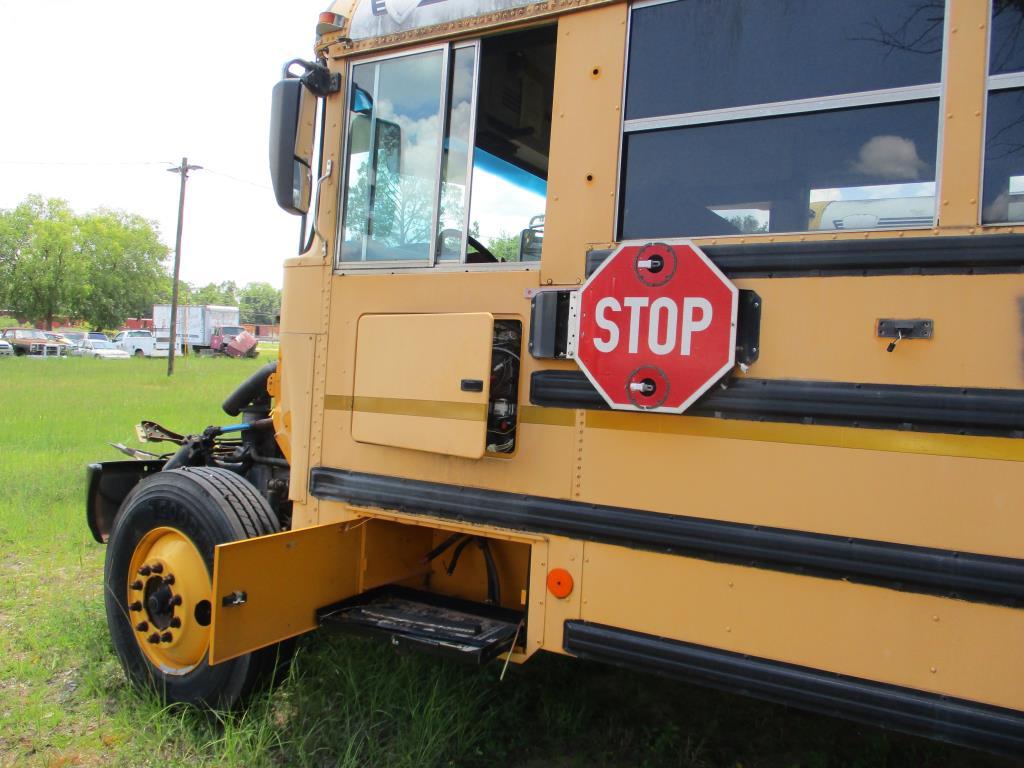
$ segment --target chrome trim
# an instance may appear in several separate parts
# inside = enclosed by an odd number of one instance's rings
[[[505,262],[474,264],[454,262],[439,262],[433,266],[423,262],[407,262],[405,266],[398,266],[401,262],[381,262],[346,263],[345,267],[334,271],[334,275],[349,276],[360,274],[417,274],[421,275],[434,274],[469,273],[520,272],[541,271],[540,261],[522,262]]]
[[[984,195],[984,180],[985,172],[989,98],[990,92],[993,88],[993,76],[989,75],[991,63],[992,20],[993,10],[992,0],[986,0],[988,25],[986,30],[985,65],[986,87],[983,102],[981,120],[980,160],[976,190],[977,209],[976,214],[976,222],[978,226],[986,226],[983,221]],[[998,87],[998,80],[1000,76],[996,76],[996,83]],[[1024,78],[1024,73],[1021,73],[1020,77]]]
[[[623,149],[625,141],[625,120],[631,41],[633,12],[636,7],[644,7],[644,3],[632,3],[627,14],[622,79],[622,89],[619,110],[619,123],[620,127],[618,140],[613,203],[613,239],[622,239],[620,233],[623,174]],[[646,4],[659,4],[663,2],[673,2],[677,0],[655,0]],[[543,260],[543,245],[541,259]]]
[[[1020,72],[1014,72],[987,76],[987,90],[1001,90],[1024,87],[1024,71]],[[991,32],[989,35],[989,49],[991,45]]]
[[[940,219],[942,184],[942,172],[944,148],[944,134],[946,94],[948,84],[947,75],[948,70],[949,40],[951,33],[951,27],[948,21],[950,17],[951,4],[952,0],[944,0],[944,11],[940,73],[940,92],[937,118],[936,153],[934,181],[935,187],[935,202],[932,220],[932,226],[936,227],[940,226]]]
[[[428,260],[431,266],[436,264],[437,259],[438,233],[437,229],[439,221],[443,163],[445,154],[444,149],[445,140],[450,126],[448,105],[452,82],[451,61],[451,44],[446,44],[442,51],[442,88],[438,118],[439,130],[437,156],[435,166],[435,185],[431,219],[428,225],[431,240],[428,244]]]
[[[316,203],[314,208],[312,226],[315,237],[320,237],[321,243],[322,256],[327,256],[327,245],[328,241],[326,237],[320,230],[318,226],[318,221],[322,186],[325,181],[331,177],[333,170],[333,159],[327,158],[325,173],[318,178],[316,189]]]
[[[349,151],[351,140],[350,124],[348,124],[352,90],[354,83],[352,72],[354,67],[363,64],[395,59],[436,50],[446,50],[450,46],[446,43],[420,46],[414,48],[370,56],[347,58],[347,70],[348,78],[345,91],[345,101],[341,106],[342,142],[341,174],[338,193],[336,230],[334,267],[337,271],[344,264],[351,265],[365,262],[366,243],[364,239],[362,252],[363,262],[343,262],[342,257],[344,238],[344,226],[347,200],[349,164]],[[375,78],[379,77],[379,70],[375,74]],[[374,137],[371,133],[371,146]],[[375,82],[375,93],[377,87]]]
[[[462,236],[460,262],[464,264],[467,258],[469,229],[471,225],[472,199],[472,179],[475,157],[475,148],[476,128],[479,93],[479,78],[482,49],[480,41],[476,40],[471,44],[474,49],[474,68],[473,75],[471,108],[469,128],[469,140],[467,144],[467,163],[465,196],[466,200]]]
[[[941,97],[942,83],[930,84],[792,100],[739,107],[732,107],[688,113],[624,120],[623,127],[625,133],[741,120],[746,120],[881,104],[932,99]]]

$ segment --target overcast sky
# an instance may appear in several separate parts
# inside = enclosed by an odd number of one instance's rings
[[[178,0],[158,3],[151,0],[0,0],[0,66],[3,100],[0,110],[0,208],[12,208],[31,193],[67,199],[78,213],[104,206],[132,211],[157,222],[164,242],[174,247],[179,176],[165,171],[184,156],[208,170],[194,172],[188,181],[181,276],[192,283],[266,281],[281,287],[281,261],[297,252],[298,219],[277,209],[269,184],[267,141],[271,90],[286,59],[311,57],[318,13],[329,6],[328,0],[250,0],[234,3],[223,0]]]

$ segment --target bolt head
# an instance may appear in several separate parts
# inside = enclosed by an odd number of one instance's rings
[[[135,625],[135,630],[139,632],[144,632],[148,630],[148,624],[145,620]]]
[[[171,642],[173,638],[172,633],[168,632],[165,632],[160,635],[160,641],[167,643]]]
[[[130,588],[135,591],[139,591],[143,589],[144,586],[142,581],[136,580],[131,583]]]
[[[129,609],[134,612],[142,611],[142,603],[139,601],[135,601],[129,605]]]
[[[176,617],[172,617],[168,625],[173,628],[178,628],[181,626],[181,622],[180,618]]]
[[[173,606],[178,606],[182,604],[182,599],[181,595],[174,595],[169,603]]]
[[[175,578],[173,574],[169,573],[164,578],[164,582],[168,585],[173,585],[175,582]]]
[[[142,576],[149,576],[151,572],[151,568],[147,565],[141,566],[138,571],[138,574]]]
[[[156,644],[160,642],[160,634],[154,632],[147,637],[147,642],[152,644]]]
[[[159,563],[155,563],[150,566],[151,572],[155,574],[159,574],[163,572],[163,565]]]

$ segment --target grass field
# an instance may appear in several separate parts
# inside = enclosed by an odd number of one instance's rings
[[[212,423],[229,423],[217,405],[260,362],[194,358],[178,362],[176,376],[168,381],[163,360],[96,361],[78,358],[67,360],[0,359],[0,766],[122,765],[127,766],[374,766],[379,768],[637,766],[999,766],[1011,764],[983,755],[664,680],[554,657],[537,658],[498,682],[499,667],[469,668],[418,656],[397,656],[384,644],[320,634],[304,637],[287,679],[275,691],[262,694],[243,712],[210,714],[169,707],[128,687],[108,641],[100,589],[104,548],[91,540],[84,519],[84,464],[118,456],[106,442],[133,442],[134,422],[150,417],[177,431],[197,430]]]

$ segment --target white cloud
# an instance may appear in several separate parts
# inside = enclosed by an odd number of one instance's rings
[[[911,180],[921,178],[922,172],[928,169],[928,165],[918,156],[915,143],[910,139],[889,135],[880,135],[872,138],[859,149],[859,161],[853,165],[853,169],[861,174],[886,178]]]

